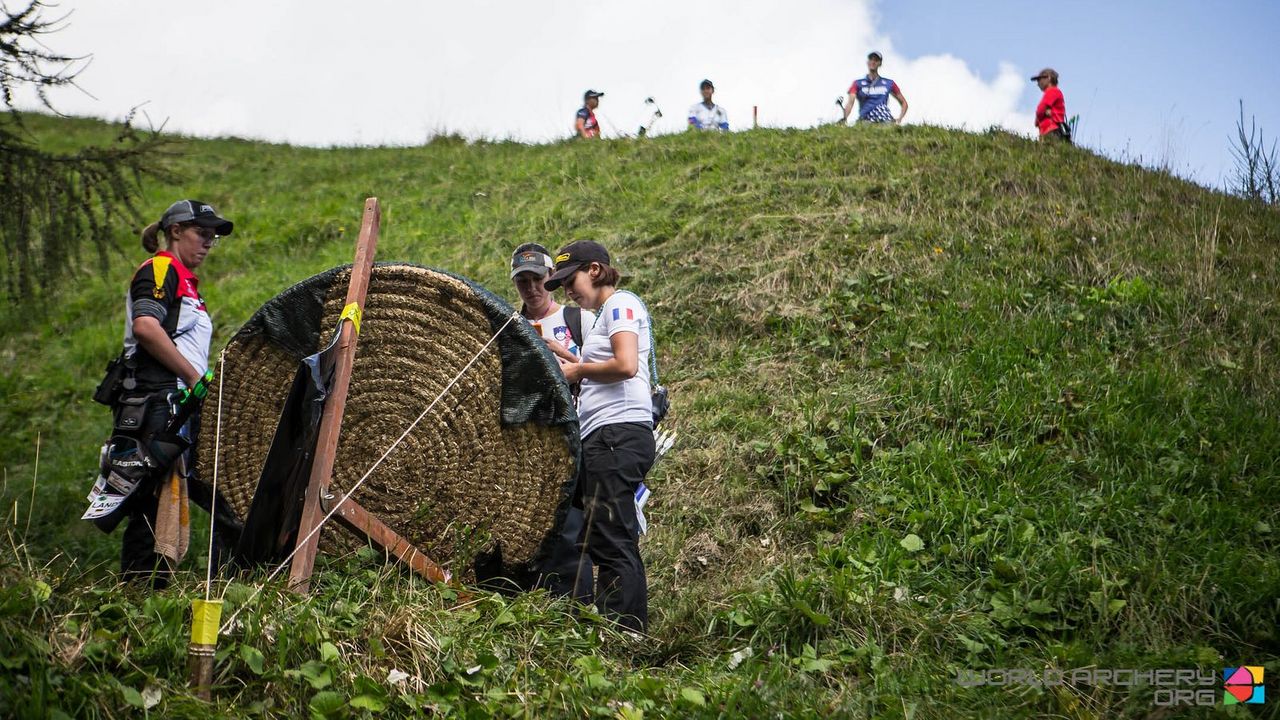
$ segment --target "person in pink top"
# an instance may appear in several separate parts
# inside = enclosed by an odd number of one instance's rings
[[[1059,139],[1063,137],[1057,130],[1064,123],[1066,118],[1064,97],[1062,91],[1058,88],[1059,76],[1053,68],[1046,68],[1030,78],[1037,83],[1039,88],[1044,92],[1036,110],[1035,121],[1041,140],[1048,138]]]

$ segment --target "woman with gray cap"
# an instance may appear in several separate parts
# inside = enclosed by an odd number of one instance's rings
[[[653,413],[648,367],[652,344],[649,315],[643,302],[633,293],[616,289],[621,278],[604,247],[592,241],[577,241],[563,248],[555,259],[555,268],[544,284],[549,291],[564,285],[567,297],[586,310],[596,311],[597,319],[584,333],[581,362],[561,362],[567,381],[581,383],[578,412],[583,446],[575,504],[583,509],[586,523],[580,538],[581,558],[578,576],[590,585],[592,563],[599,569],[595,589],[580,587],[575,595],[587,605],[595,598],[602,612],[628,630],[644,632],[647,627],[647,581],[639,550],[639,526],[636,510],[636,492],[655,460]]]
[[[115,423],[113,442],[121,436],[132,438],[148,457],[151,471],[130,490],[114,512],[94,521],[108,533],[121,519],[128,517],[122,544],[121,571],[126,580],[149,579],[157,589],[166,586],[173,566],[185,552],[187,527],[180,526],[181,537],[164,537],[157,521],[160,488],[178,462],[183,476],[193,465],[182,446],[194,444],[200,421],[197,409],[180,428],[172,428],[181,401],[190,401],[195,409],[204,392],[213,325],[193,271],[201,265],[220,238],[232,234],[234,223],[221,217],[211,205],[197,200],[180,200],[169,207],[158,221],[149,225],[141,233],[141,244],[152,255],[134,272],[125,304],[124,348],[121,363],[126,369],[112,394]],[[208,509],[211,493],[197,482],[190,485],[190,498]],[[178,515],[185,517],[187,508],[178,506]],[[180,440],[167,435],[173,429]],[[161,452],[162,444],[172,455]]]
[[[514,250],[510,263],[510,277],[521,302],[520,313],[546,343],[554,355],[562,361],[577,362],[584,328],[593,327],[594,315],[580,308],[559,305],[543,284],[555,264],[545,247],[537,243],[523,243]],[[590,579],[582,580],[575,577],[580,568],[577,544],[583,525],[583,514],[579,507],[570,507],[559,533],[547,542],[535,567],[529,573],[519,573],[514,577],[504,577],[500,553],[482,555],[476,558],[475,569],[477,580],[482,586],[502,592],[545,588],[555,595],[573,597],[578,587],[590,587]]]

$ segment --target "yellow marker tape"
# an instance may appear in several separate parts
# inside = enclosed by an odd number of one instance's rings
[[[199,645],[216,645],[217,641],[222,605],[222,600],[207,601],[201,600],[194,600],[192,604],[193,619],[191,633],[191,643]]]
[[[356,333],[359,335],[362,315],[362,311],[357,303],[351,303],[344,307],[344,308],[339,320],[348,319],[352,321]]]

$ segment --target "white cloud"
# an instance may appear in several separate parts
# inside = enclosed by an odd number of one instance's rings
[[[901,83],[906,94],[914,87],[919,87],[919,94],[912,92],[906,96],[910,105],[909,117],[921,122],[983,130],[995,124],[1026,134],[1032,130],[1032,113],[1020,106],[1020,100],[1027,83],[1022,72],[1009,63],[1001,64],[997,77],[989,82],[975,75],[963,61],[948,54],[900,60],[896,80]],[[892,61],[895,55],[889,54],[886,59]]]
[[[1030,132],[1029,106],[1024,106],[1025,72],[1005,65],[993,81],[978,77],[962,60],[950,56],[900,57],[875,26],[874,6],[859,0],[818,0],[715,2],[582,3],[577,1],[437,3],[379,0],[357,3],[320,0],[266,3],[254,0],[201,3],[154,0],[63,0],[61,7],[74,10],[69,27],[46,40],[56,51],[95,54],[79,81],[96,99],[66,90],[53,96],[62,112],[118,118],[140,102],[153,121],[168,119],[167,129],[199,135],[236,135],[313,145],[421,143],[432,131],[451,130],[470,135],[540,141],[568,136],[584,88],[606,91],[600,110],[606,131],[632,132],[649,116],[644,97],[655,96],[665,113],[655,131],[681,131],[686,109],[698,99],[697,84],[704,76],[714,80],[735,129],[750,126],[752,106],[758,106],[762,125],[805,126],[838,117],[834,101],[865,68],[865,54],[872,48],[886,53],[884,74],[900,82],[911,105],[909,120],[981,129],[993,124]]]

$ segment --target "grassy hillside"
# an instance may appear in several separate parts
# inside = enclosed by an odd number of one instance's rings
[[[328,560],[313,599],[267,591],[221,643],[216,713],[231,715],[401,715],[621,717],[1159,717],[1151,687],[960,687],[959,669],[1202,668],[1261,664],[1280,676],[1280,363],[1280,213],[1067,147],[1045,147],[1005,134],[971,135],[931,128],[831,128],[528,147],[439,139],[422,148],[305,149],[235,140],[179,141],[172,184],[145,187],[148,216],[180,196],[210,200],[238,225],[200,270],[220,346],[260,304],[293,282],[349,259],[364,197],[378,195],[385,209],[378,258],[431,264],[471,277],[510,297],[504,262],[517,243],[601,239],[655,314],[662,373],[673,391],[680,442],[652,476],[651,532],[641,543],[650,576],[652,638],[634,642],[537,594],[512,600],[486,596],[455,608],[449,594],[385,566],[370,552]],[[184,691],[185,607],[202,590],[203,552],[192,552],[190,579],[158,597],[114,586],[109,573],[119,544],[77,520],[107,418],[88,396],[121,336],[123,284],[141,255],[134,228],[119,228],[120,255],[106,277],[86,261],[56,300],[0,308],[0,436],[10,548],[0,552],[0,714],[126,717],[159,691],[158,715],[204,717],[209,711]],[[112,137],[110,127],[89,121],[38,119],[34,125],[70,144]],[[227,599],[243,604],[255,583],[233,583]],[[1253,718],[1248,707],[1197,710]]]

